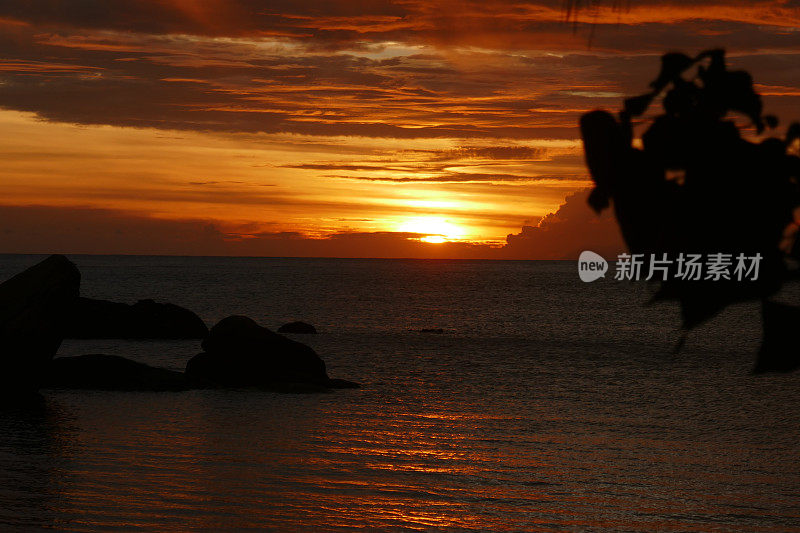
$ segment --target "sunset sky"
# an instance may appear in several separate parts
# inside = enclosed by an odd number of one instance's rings
[[[599,107],[617,110],[624,96],[640,94],[658,71],[658,55],[671,49],[694,53],[713,47],[727,48],[732,66],[750,70],[765,98],[765,109],[788,121],[800,119],[800,3],[796,0],[736,1],[606,2],[602,8],[582,8],[570,22],[562,0],[536,2],[420,0],[324,1],[119,0],[33,1],[0,3],[0,252],[32,252],[371,257],[571,258],[584,248],[610,252],[620,247],[613,219],[596,217],[584,204],[588,185],[576,124],[580,113]]]

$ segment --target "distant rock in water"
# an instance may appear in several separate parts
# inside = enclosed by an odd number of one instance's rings
[[[181,339],[204,338],[208,333],[208,329],[204,322],[192,311],[170,303],[158,303],[151,299],[141,300],[134,305],[80,297],[76,302],[71,312],[66,337],[83,339],[98,338],[155,339]]]
[[[6,281],[0,285],[0,382],[2,392],[25,389],[37,389],[46,366],[56,353],[64,337],[67,316],[79,294],[80,274],[76,266],[62,255],[53,255]]]
[[[46,388],[145,391],[181,391],[196,388],[202,388],[202,384],[190,379],[183,373],[154,367],[118,356],[112,355],[93,354],[71,357],[60,357],[52,360],[45,371],[42,386]]]
[[[225,387],[258,387],[282,390],[288,384],[302,384],[312,388],[342,388],[357,387],[358,384],[344,380],[331,380],[327,375],[324,361],[310,347],[264,328],[246,316],[229,316],[213,326],[202,344],[204,352],[194,357],[186,364],[186,375],[192,378],[205,379]]]
[[[317,332],[316,328],[312,325],[301,321],[295,321],[283,325],[278,329],[278,333],[305,334],[316,334]]]

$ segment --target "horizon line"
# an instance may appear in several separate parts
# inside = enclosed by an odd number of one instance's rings
[[[185,258],[209,258],[254,259],[337,259],[360,260],[407,260],[430,261],[495,261],[499,262],[543,261],[576,261],[578,258],[570,259],[498,258],[458,258],[402,257],[360,257],[338,256],[272,256],[226,255],[214,255],[158,254],[126,253],[81,253],[59,252],[0,252],[0,256],[47,256],[54,255],[100,257],[162,257]]]

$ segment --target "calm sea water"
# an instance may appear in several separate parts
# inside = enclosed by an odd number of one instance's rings
[[[278,531],[419,530],[474,531],[800,531],[800,375],[749,376],[760,333],[756,306],[739,305],[690,335],[682,353],[672,354],[678,336],[678,311],[670,305],[646,306],[648,288],[604,279],[589,285],[579,281],[573,262],[500,262],[383,260],[121,257],[73,256],[83,274],[82,294],[128,302],[148,296],[192,308],[210,324],[230,314],[245,314],[271,328],[296,318],[314,323],[322,333],[303,337],[327,362],[330,375],[363,382],[363,389],[323,394],[289,395],[248,390],[165,393],[43,391],[41,398],[0,409],[0,530],[52,528],[80,531],[268,529]],[[199,350],[199,342],[66,341],[60,354],[114,353],[178,370]],[[0,256],[0,279],[40,260],[33,256]],[[422,334],[420,328],[445,328],[443,335]]]

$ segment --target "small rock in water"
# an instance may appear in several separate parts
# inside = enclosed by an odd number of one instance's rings
[[[316,334],[317,332],[316,328],[312,325],[301,321],[295,321],[283,325],[278,329],[278,333],[306,334]]]

